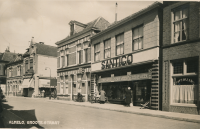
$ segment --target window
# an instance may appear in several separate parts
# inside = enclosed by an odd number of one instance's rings
[[[87,62],[91,61],[91,48],[87,48],[86,50],[85,48],[85,62]]]
[[[28,60],[25,60],[25,73],[28,69]]]
[[[78,62],[76,63],[80,64],[83,63],[83,44],[79,44],[78,46],[77,44],[77,57],[78,55],[77,59],[78,57]]]
[[[96,61],[100,60],[100,43],[96,44],[94,46],[95,60]]]
[[[172,65],[172,86],[171,90],[172,96],[172,103],[181,104],[179,103],[186,104],[196,104],[197,102],[197,91],[198,77],[197,72],[198,74],[198,62],[199,61],[191,59],[193,60],[181,60],[177,62],[173,62]]]
[[[1,64],[0,66],[0,71],[1,69]]]
[[[33,69],[33,59],[30,59],[30,69]]]
[[[76,58],[77,60],[76,55],[76,46],[75,42],[68,45],[69,48],[66,50],[68,51],[67,54],[67,63],[68,67],[70,65],[75,65],[76,63]]]
[[[57,60],[57,68],[60,68],[60,57],[58,57]]]
[[[104,58],[110,58],[111,56],[111,39],[107,40],[104,42]]]
[[[133,46],[132,44],[133,48],[133,51],[136,50],[142,49],[143,47],[143,26],[139,27],[138,27],[134,29],[133,30]]]
[[[61,56],[62,63],[62,67],[66,66],[65,65],[65,57],[63,56]]]
[[[124,54],[124,34],[122,34],[117,36],[116,37],[116,55]]]
[[[188,7],[184,7],[174,10],[173,15],[173,39],[174,37],[173,41],[174,43],[187,40],[188,38]]]

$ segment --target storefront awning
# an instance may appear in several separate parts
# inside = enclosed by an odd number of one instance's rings
[[[42,88],[54,88],[54,86],[50,86],[50,80],[44,79],[39,79],[39,87]]]
[[[33,79],[34,78],[30,79],[24,79],[22,85],[21,84],[22,88],[31,88],[29,87],[34,88],[34,84],[33,81],[34,83]]]

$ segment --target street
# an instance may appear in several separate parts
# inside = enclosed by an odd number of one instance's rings
[[[23,128],[27,127],[27,128],[31,127],[44,128],[68,128],[85,129],[92,128],[98,129],[96,128],[112,129],[110,128],[117,129],[132,129],[136,128],[141,129],[182,129],[200,129],[200,124],[196,123],[181,121],[155,117],[140,115],[131,114],[127,113],[120,112],[107,110],[97,109],[86,107],[57,103],[53,102],[49,102],[45,99],[35,99],[16,97],[8,97],[7,102],[3,102],[3,106],[5,110],[9,110],[9,113],[4,114],[4,120],[6,120],[6,123],[9,123],[9,128],[18,128],[22,127]],[[37,120],[39,124],[35,123]]]

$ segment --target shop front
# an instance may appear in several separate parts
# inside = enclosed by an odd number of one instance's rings
[[[30,79],[24,79],[22,85],[21,85],[23,89],[23,91],[22,96],[27,97],[32,97],[32,95],[34,92],[34,79],[32,78]]]
[[[151,87],[152,79],[152,72],[150,71],[152,64],[153,63],[147,63],[149,64],[145,64],[138,66],[134,66],[115,70],[103,71],[95,73],[93,73],[93,77],[95,75],[97,81],[95,82],[97,83],[96,87],[94,91],[98,92],[103,89],[106,93],[106,96],[109,102],[112,103],[121,104],[125,104],[126,94],[129,86],[131,88],[130,91],[131,89],[132,102],[133,106],[140,106],[145,103],[151,101],[151,93],[152,85]]]

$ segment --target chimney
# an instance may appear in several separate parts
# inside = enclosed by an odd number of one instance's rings
[[[34,41],[34,37],[32,37],[30,44],[31,47],[35,42]]]
[[[115,22],[117,22],[117,7],[118,5],[116,1],[115,15]]]
[[[44,44],[44,42],[39,42],[40,44]]]

